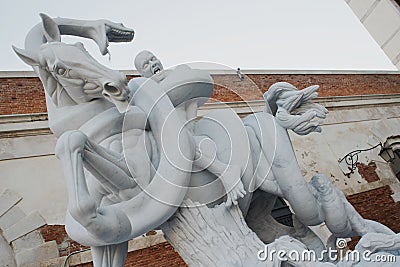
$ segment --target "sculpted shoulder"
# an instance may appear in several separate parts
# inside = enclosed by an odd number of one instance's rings
[[[179,65],[174,69],[160,72],[155,74],[150,78],[140,77],[131,79],[128,84],[132,96],[149,78],[156,81],[164,92],[166,92],[171,101],[174,106],[178,106],[185,102],[197,98],[199,106],[205,103],[212,95],[214,86],[214,81],[207,71],[196,69],[192,69],[186,65]]]
[[[174,70],[168,71],[165,79],[160,82],[160,84],[164,89],[167,93],[175,107],[192,99],[198,99],[198,106],[204,104],[212,95],[214,86],[214,82],[212,78],[209,73],[203,70],[196,69],[192,69],[186,65],[179,65]]]

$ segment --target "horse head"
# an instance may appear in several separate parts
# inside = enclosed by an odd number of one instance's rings
[[[45,88],[46,92],[56,107],[70,106],[88,102],[97,99],[104,97],[115,105],[121,112],[126,109],[129,99],[129,91],[126,78],[121,72],[110,69],[97,62],[85,49],[82,43],[68,44],[61,42],[61,36],[57,24],[50,17],[42,16],[43,30],[43,34],[46,38],[47,42],[41,45],[39,51],[33,51],[21,49],[14,47],[13,48],[17,55],[26,63],[32,66],[40,78]]]

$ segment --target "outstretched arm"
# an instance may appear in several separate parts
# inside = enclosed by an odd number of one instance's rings
[[[225,189],[227,194],[227,198],[226,205],[229,209],[232,205],[238,205],[238,199],[243,198],[246,193],[243,184],[241,180],[242,173],[240,165],[226,164],[224,163],[217,158],[217,153],[215,144],[210,138],[203,136],[195,136],[194,138],[196,146],[196,150],[194,164],[202,169],[206,169],[221,179],[221,181]]]

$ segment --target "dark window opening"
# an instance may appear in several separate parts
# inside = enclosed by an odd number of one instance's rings
[[[272,217],[278,222],[284,225],[291,227],[293,227],[293,222],[292,213],[286,203],[282,198],[277,198],[274,207],[271,212]]]

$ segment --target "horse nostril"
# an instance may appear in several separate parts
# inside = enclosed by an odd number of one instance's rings
[[[120,93],[120,90],[114,86],[112,85],[109,84],[111,83],[106,83],[104,86],[105,91],[110,94],[112,95],[116,95],[116,94]]]

